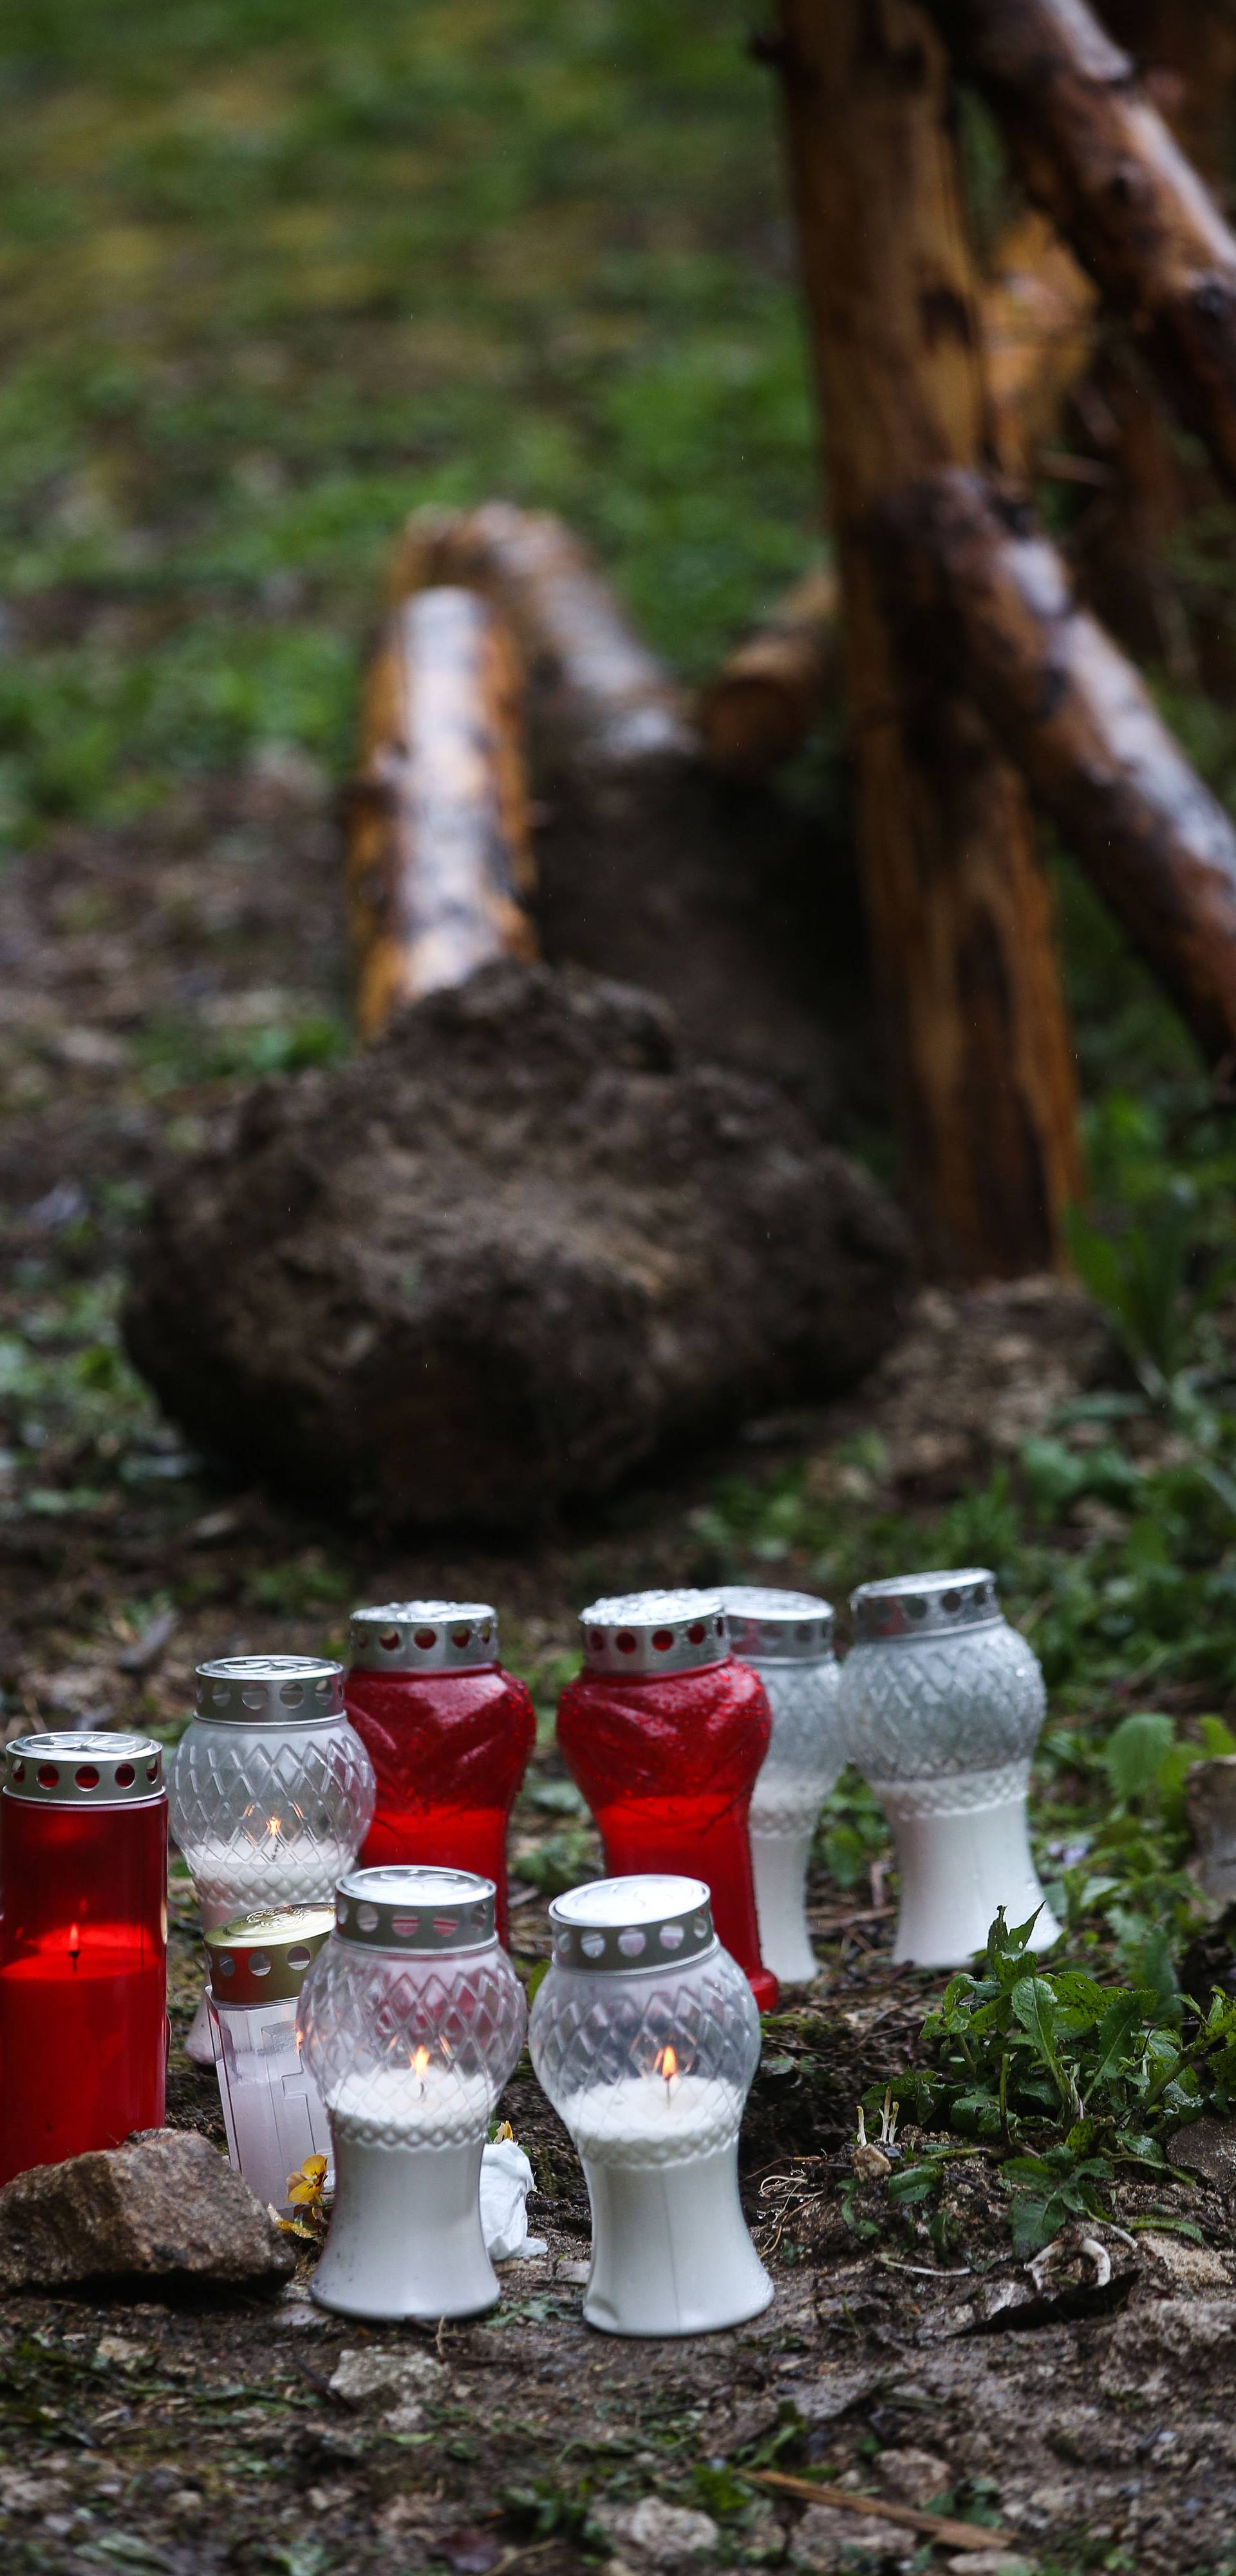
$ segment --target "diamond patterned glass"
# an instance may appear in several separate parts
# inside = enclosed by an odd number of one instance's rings
[[[481,1950],[427,1954],[375,1950],[335,1937],[329,1940],[309,1969],[301,1995],[300,2028],[303,2053],[339,2133],[360,2143],[385,2147],[447,2148],[483,2139],[500,2092],[518,2060],[527,2016],[522,1986],[496,1939]]]
[[[583,2155],[592,2163],[650,2167],[678,2163],[728,2145],[737,2138],[744,2102],[760,2053],[759,2018],[748,1980],[719,1944],[686,1967],[625,1974],[588,1972],[552,1964],[533,2002],[529,2042],[535,2073]]]
[[[837,1778],[845,1762],[836,1721],[840,1673],[832,1652],[816,1661],[761,1661],[754,1665],[764,1685],[773,1719],[769,1748],[751,1796],[750,1823],[753,1832],[769,1834],[796,1832],[813,1827],[821,1802]]]
[[[1000,1617],[950,1634],[912,1635],[855,1644],[841,1670],[837,1713],[844,1751],[873,1786],[971,1772],[996,1772],[1028,1761],[1045,1716],[1045,1691],[1039,1662],[1025,1640]]]
[[[372,1816],[375,1797],[374,1772],[364,1745],[344,1718],[246,1726],[195,1717],[173,1755],[169,1779],[170,1824],[207,1920],[217,1923],[244,1909],[330,1901],[337,1880],[351,1868]]]

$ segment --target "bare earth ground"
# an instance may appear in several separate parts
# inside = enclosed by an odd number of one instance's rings
[[[1112,2277],[1076,2249],[1020,2329],[985,2331],[971,2308],[976,2288],[1010,2273],[1002,2193],[978,2155],[952,2167],[952,2249],[944,2254],[872,2184],[843,2215],[857,2096],[911,2053],[930,1982],[888,1965],[889,1896],[880,1867],[847,1895],[819,1867],[813,1892],[822,1974],[770,2033],[745,2137],[747,2207],[777,2284],[774,2307],[752,2327],[686,2346],[610,2343],[581,2325],[588,2209],[573,2151],[525,2069],[504,2105],[537,2170],[533,2220],[549,2254],[508,2266],[496,2316],[439,2334],[344,2327],[312,2309],[304,2276],[274,2303],[193,2310],[143,2301],[20,2298],[0,2309],[0,2521],[8,2567],[68,2575],[113,2568],[316,2576],[608,2566],[947,2564],[911,2531],[791,2500],[747,2480],[746,2468],[826,2471],[861,2491],[998,2525],[1039,2566],[1182,2570],[1231,2564],[1236,2511],[1236,2274],[1230,2197],[1210,2182],[1120,2186],[1116,2218],[1188,2214],[1205,2239],[1102,2230]],[[1098,1364],[1103,1336],[1080,1296],[1043,1285],[961,1300],[925,1296],[907,1341],[860,1396],[808,1421],[769,1424],[593,1529],[564,1530],[535,1557],[417,1553],[324,1525],[211,1475],[148,1406],[116,1353],[116,1274],[155,1159],[195,1143],[238,1079],[253,1078],[245,1032],[312,1028],[340,1008],[337,858],[319,779],[292,761],[247,775],[169,825],[113,841],[66,836],[3,883],[0,958],[14,1003],[3,1035],[0,1176],[11,1261],[0,1338],[11,1423],[0,1547],[0,1659],[6,1731],[69,1719],[178,1731],[203,1654],[339,1644],[351,1599],[452,1591],[502,1604],[508,1658],[535,1680],[547,1721],[515,1827],[517,1957],[525,1968],[545,1949],[544,1900],[519,1867],[565,1832],[567,1872],[585,1873],[596,1847],[563,1808],[548,1716],[580,1603],[601,1586],[716,1570],[707,1506],[719,1477],[807,1450],[820,1493],[867,1492],[872,1434],[902,1494],[948,1495],[1035,1429]],[[222,2139],[214,2084],[175,2047],[169,2118]],[[411,2356],[419,2367],[362,2402],[331,2391],[343,2350]],[[183,2037],[199,1973],[187,1890],[174,1883],[173,2028]]]

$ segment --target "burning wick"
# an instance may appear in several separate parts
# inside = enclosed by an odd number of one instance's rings
[[[424,2077],[430,2064],[430,2050],[422,2044],[416,2048],[411,2060],[412,2071],[422,2079],[421,2092],[424,2093]]]
[[[81,1947],[79,1926],[75,1922],[71,1924],[68,1951],[74,1973],[76,1973]]]
[[[280,1835],[281,1827],[281,1818],[272,1816],[268,1823],[268,1835],[272,1841],[277,1841]]]
[[[672,2085],[678,2071],[678,2061],[676,2052],[672,2045],[667,2044],[663,2049],[657,2061],[658,2069],[665,2079],[667,2103],[672,2097]]]

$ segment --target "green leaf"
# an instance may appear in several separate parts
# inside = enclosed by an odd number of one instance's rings
[[[1114,1795],[1124,1803],[1144,1795],[1153,1787],[1160,1764],[1175,1740],[1175,1725],[1171,1716],[1150,1711],[1131,1714],[1114,1730],[1103,1749],[1103,1760]]]
[[[1013,2012],[1028,2035],[1037,2053],[1063,2091],[1063,2081],[1055,2041],[1055,2001],[1051,1985],[1044,1977],[1035,1976],[1022,1979],[1013,1989],[1011,1999]]]
[[[1106,2082],[1124,2060],[1131,2033],[1145,2022],[1147,2005],[1153,2006],[1154,1998],[1141,1990],[1117,1991],[1108,2003],[1096,2036],[1097,2058],[1095,2063],[1087,2068],[1086,2095],[1089,2100],[1098,2087]]]

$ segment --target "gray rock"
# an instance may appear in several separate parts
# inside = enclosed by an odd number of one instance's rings
[[[809,2505],[789,2536],[788,2551],[791,2565],[811,2571],[811,2576],[833,2576],[833,2572],[891,2559],[899,2563],[911,2559],[916,2549],[915,2535],[903,2527],[868,2517],[853,2516],[822,2505]]]
[[[1169,2140],[1168,2161],[1179,2169],[1196,2173],[1228,2192],[1236,2188],[1236,2122],[1203,2116],[1180,2130]]]
[[[392,2401],[382,2418],[388,2429],[404,2434],[420,2429],[426,2399],[441,2401],[451,2392],[451,2374],[433,2356],[414,2350],[348,2349],[343,2352],[328,2384],[334,2394],[355,2405],[382,2398]]]
[[[267,2288],[284,2282],[294,2267],[294,2249],[269,2212],[216,2149],[196,2133],[164,2130],[147,2133],[114,2150],[92,2152],[21,2174],[0,2189],[0,2291],[47,2288],[99,2279]]]
[[[628,2558],[640,2567],[675,2568],[714,2551],[720,2535],[717,2523],[705,2512],[666,2503],[655,2497],[646,2497],[633,2507],[617,2509],[600,2506],[593,2518],[620,2543]]]
[[[1187,2384],[1191,2395],[1236,2396],[1236,2298],[1178,2298],[1159,2299],[1125,2312],[1115,2326],[1098,2382],[1103,2395],[1157,2404]]]
[[[385,1039],[342,1067],[260,1087],[219,1146],[175,1170],[156,1195],[136,1259],[124,1330],[132,1356],[197,1444],[385,1521],[520,1527],[573,1496],[598,1497],[669,1445],[701,1437],[766,1406],[821,1397],[858,1378],[893,1337],[909,1268],[903,1220],[872,1179],[825,1142],[783,1094],[742,1074],[682,1060],[670,1015],[646,994],[580,974],[502,962],[416,1006]]]

